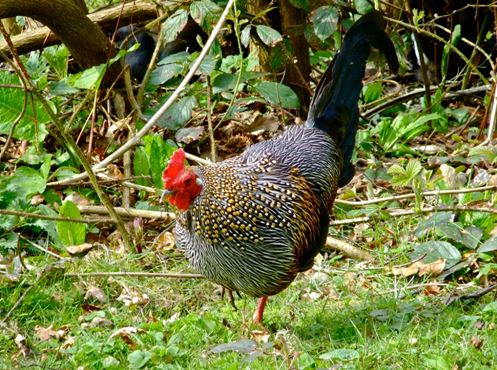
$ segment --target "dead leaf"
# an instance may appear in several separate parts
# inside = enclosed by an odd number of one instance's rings
[[[479,350],[483,344],[482,338],[481,340],[477,335],[473,335],[471,338],[471,343],[475,348],[475,349]]]
[[[441,258],[433,262],[426,264],[421,261],[417,261],[408,266],[398,267],[393,267],[391,272],[395,275],[401,275],[406,277],[414,275],[423,276],[427,275],[436,276],[440,274],[444,270],[446,263],[445,259]]]
[[[131,347],[135,347],[137,343],[133,340],[132,335],[139,333],[143,333],[146,331],[145,330],[134,327],[124,327],[117,330],[113,333],[111,335],[109,338],[110,339],[118,337],[122,339],[127,345]]]
[[[426,284],[423,291],[423,294],[427,296],[436,296],[440,294],[441,289],[439,285],[431,284]]]
[[[260,135],[265,132],[276,132],[280,126],[280,121],[275,117],[270,116],[258,115],[253,121],[246,129],[246,132],[249,132],[254,135]]]
[[[21,334],[17,334],[14,341],[15,341],[15,343],[20,350],[21,354],[25,357],[27,357],[30,355],[31,351],[31,350],[27,345],[25,336],[24,336]]]
[[[69,348],[73,346],[75,342],[75,338],[71,336],[70,336],[63,342],[62,347],[64,349],[65,349]]]
[[[175,237],[173,233],[167,231],[162,233],[157,237],[156,242],[154,245],[154,250],[161,252],[172,250],[175,248]]]
[[[118,301],[122,301],[126,307],[128,307],[132,305],[143,305],[147,304],[151,301],[150,300],[147,294],[139,292],[138,290],[134,289],[125,288],[121,294],[117,299]]]
[[[95,328],[97,327],[106,328],[113,327],[114,325],[112,321],[108,319],[101,317],[96,316],[98,317],[94,317],[89,324],[89,327]]]
[[[83,243],[83,244],[72,246],[66,247],[66,251],[67,251],[69,255],[74,256],[78,255],[82,255],[88,252],[93,248],[93,244],[89,243]]]
[[[96,301],[102,304],[108,303],[108,299],[106,295],[102,289],[96,286],[92,285],[90,285],[87,290],[85,294],[84,300],[86,301],[91,300]]]
[[[63,326],[58,329],[59,330],[54,330],[52,325],[46,328],[45,328],[41,326],[37,325],[35,327],[35,336],[41,340],[44,341],[51,340],[49,339],[54,338],[58,340],[62,339],[68,332],[69,331],[67,326]]]
[[[187,144],[189,144],[195,141],[197,141],[201,138],[205,131],[205,127],[203,126],[199,126],[197,127],[188,127],[179,129],[176,133],[175,136],[177,142],[181,142]]]

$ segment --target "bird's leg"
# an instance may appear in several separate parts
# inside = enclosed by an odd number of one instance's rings
[[[268,298],[267,296],[264,296],[259,298],[256,310],[254,313],[253,318],[253,322],[257,324],[262,324],[262,320],[264,311]]]
[[[224,295],[226,291],[227,293],[229,302],[236,312],[238,309],[235,304],[235,300],[233,295],[233,291],[224,287],[222,287],[221,296],[222,299],[224,299]],[[240,297],[240,293],[237,291],[238,296]]]

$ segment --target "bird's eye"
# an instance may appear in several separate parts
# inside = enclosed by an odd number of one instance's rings
[[[192,181],[192,179],[191,178],[187,178],[185,181],[185,185],[191,185]]]

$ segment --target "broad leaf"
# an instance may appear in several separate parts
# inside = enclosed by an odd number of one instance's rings
[[[462,257],[458,249],[451,244],[447,242],[441,241],[431,241],[422,243],[415,246],[413,252],[408,255],[411,260],[416,260],[424,257],[420,260],[425,263],[429,263],[434,262],[440,258],[445,259],[447,263],[446,268],[449,268],[454,265],[460,261]]]
[[[291,109],[295,109],[299,108],[300,104],[299,100],[295,92],[289,87],[283,84],[274,82],[267,81],[263,81],[258,83],[254,86],[255,90],[265,99],[270,103],[279,105],[284,108]]]
[[[277,31],[270,27],[263,25],[257,25],[256,28],[257,33],[263,43],[267,45],[272,47],[276,45],[278,43],[282,41],[282,35]]]
[[[185,26],[188,20],[188,12],[183,9],[178,9],[175,13],[168,18],[163,24],[161,28],[161,32],[163,33],[165,43],[175,40],[178,34]]]
[[[70,246],[83,244],[85,242],[86,232],[86,227],[84,223],[71,222],[63,221],[57,221],[57,230],[59,234],[60,239],[65,246]],[[82,218],[79,210],[77,206],[72,202],[68,200],[64,202],[59,211],[60,216],[73,218],[80,219]]]
[[[311,16],[311,20],[316,36],[323,41],[330,37],[337,29],[337,22],[339,18],[336,8],[332,6],[322,6],[312,12]]]

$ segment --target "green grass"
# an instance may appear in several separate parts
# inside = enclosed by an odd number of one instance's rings
[[[270,299],[265,315],[265,328],[251,324],[251,315],[256,303],[254,298],[245,297],[236,301],[239,310],[235,312],[228,302],[220,300],[217,288],[207,281],[112,277],[82,278],[64,277],[61,271],[52,271],[37,283],[35,273],[29,274],[17,285],[0,284],[0,318],[4,316],[29,285],[36,283],[8,321],[8,329],[0,329],[0,368],[71,368],[100,369],[105,368],[210,369],[300,369],[329,368],[336,364],[345,369],[449,369],[455,368],[492,369],[497,360],[496,310],[483,310],[491,297],[468,303],[462,301],[446,306],[444,301],[452,288],[442,290],[439,296],[426,296],[416,291],[414,285],[419,283],[393,277],[381,270],[358,270],[351,261],[334,261],[325,259],[316,271],[302,275],[290,288]],[[164,262],[157,259],[153,253],[146,253],[140,259],[100,255],[66,263],[65,271],[137,270],[186,270],[187,266],[181,257],[174,256]],[[230,350],[219,353],[210,352],[219,344],[235,342],[248,338],[255,342],[256,350],[251,353],[238,353]],[[148,302],[127,307],[120,298],[123,291],[147,294]],[[56,330],[62,327],[67,333],[60,338],[40,339],[36,334],[38,328],[51,326]],[[108,300],[106,304],[84,299],[89,286],[100,287]],[[21,356],[13,338],[18,334],[24,335],[32,352],[28,357]],[[123,327],[136,327],[136,332],[123,336],[111,335]],[[95,317],[106,320],[106,326],[91,327]],[[38,258],[31,261],[41,266],[50,261]],[[96,311],[87,312],[88,304],[93,304]],[[70,336],[73,344],[63,345]],[[476,337],[481,343],[481,347],[475,346]]]

